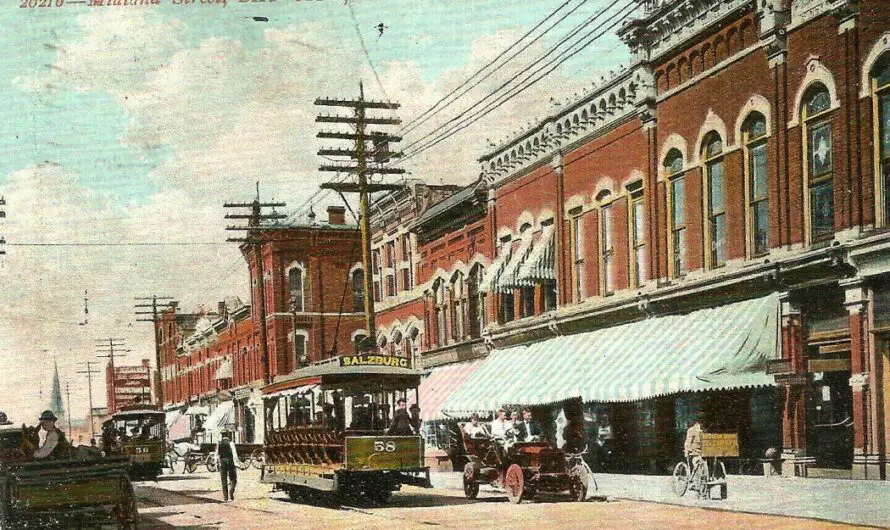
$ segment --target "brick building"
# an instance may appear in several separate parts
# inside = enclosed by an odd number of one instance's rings
[[[450,395],[432,395],[432,420],[443,409],[454,415],[515,403],[541,406],[579,397],[596,428],[611,423],[614,434],[611,469],[661,472],[678,457],[689,420],[702,417],[711,429],[738,431],[742,455],[734,470],[747,472],[768,447],[781,447],[785,473],[886,479],[890,460],[888,280],[890,269],[890,5],[878,0],[648,0],[618,33],[631,50],[632,62],[613,77],[481,157],[482,178],[467,188],[428,187],[418,182],[375,202],[373,256],[379,347],[395,355],[417,354]],[[358,232],[333,209],[327,223],[289,221],[265,231],[259,249],[244,247],[253,289],[253,323],[256,342],[261,373],[267,381],[340,350],[363,334]]]

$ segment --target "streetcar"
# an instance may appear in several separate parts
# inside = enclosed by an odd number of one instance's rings
[[[103,434],[103,450],[110,455],[122,455],[128,457],[131,463],[131,476],[135,479],[143,479],[156,480],[167,463],[167,434],[164,412],[148,405],[144,405],[127,408],[113,414],[110,420],[110,427],[114,431],[109,435]]]
[[[413,396],[416,403],[417,391],[423,372],[411,368],[407,359],[390,356],[365,354],[338,357],[297,370],[289,376],[264,387],[265,436],[264,441],[265,461],[262,468],[261,480],[288,494],[292,500],[299,501],[321,496],[338,503],[342,495],[360,496],[377,503],[387,502],[392,493],[403,485],[431,487],[428,467],[424,465],[424,443],[414,428],[411,433],[394,432],[390,424],[397,414],[397,401]]]

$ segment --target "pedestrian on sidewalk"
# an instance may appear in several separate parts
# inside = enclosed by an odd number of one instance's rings
[[[217,445],[216,452],[224,501],[227,502],[235,499],[235,490],[237,483],[237,466],[240,462],[238,456],[235,445],[231,440],[231,435],[227,432],[223,432],[220,441]]]

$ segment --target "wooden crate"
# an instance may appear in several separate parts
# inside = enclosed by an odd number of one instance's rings
[[[738,433],[703,433],[703,457],[739,457],[739,452]]]

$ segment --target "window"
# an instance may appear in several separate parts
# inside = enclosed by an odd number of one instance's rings
[[[485,292],[480,287],[484,273],[483,267],[477,264],[471,270],[468,278],[467,289],[469,338],[477,338],[481,336],[481,331],[485,326]]]
[[[435,288],[435,307],[437,323],[437,345],[440,347],[447,345],[447,310],[445,289],[443,280],[439,280]]]
[[[632,259],[631,274],[631,285],[639,287],[647,280],[646,262],[646,243],[644,197],[641,180],[628,186],[628,195],[630,199],[630,251]]]
[[[556,309],[557,305],[557,287],[556,280],[549,279],[542,281],[541,286],[543,294],[543,311],[547,312]]]
[[[574,289],[574,302],[580,302],[583,298],[584,294],[583,283],[584,259],[583,220],[580,209],[572,219],[572,246],[573,266],[572,273]]]
[[[611,205],[606,205],[601,208],[600,215],[600,227],[601,257],[600,261],[601,273],[601,291],[604,296],[612,294],[614,290],[614,282],[613,263],[614,251],[612,229],[612,209]]]
[[[520,288],[520,316],[523,317],[533,316],[535,313],[534,301],[535,297],[535,287],[524,286]]]
[[[830,238],[834,230],[834,207],[832,133],[832,125],[827,117],[831,103],[828,91],[821,85],[817,85],[809,90],[804,100],[803,114],[804,118],[805,154],[807,178],[807,186],[809,235],[811,242]]]
[[[356,269],[352,274],[353,312],[364,312],[364,273],[362,269]]]
[[[396,263],[395,254],[395,241],[392,241],[386,244],[386,268],[394,268]]]
[[[500,311],[500,318],[501,322],[512,322],[515,318],[515,311],[514,296],[512,292],[499,293],[500,305],[499,307]]]
[[[706,174],[706,193],[708,221],[706,228],[705,239],[710,250],[707,264],[711,267],[719,267],[725,264],[726,258],[726,224],[724,190],[724,163],[721,137],[715,133],[711,133],[706,137],[703,148]]]
[[[878,200],[884,226],[890,225],[890,55],[886,55],[877,64],[872,76],[872,85],[874,94],[875,116],[879,117],[875,131],[878,136],[875,143],[877,165],[876,172],[879,187]]]
[[[363,344],[367,336],[363,334],[356,334],[353,338],[353,349],[354,353],[361,353]]]
[[[379,281],[375,280],[373,283],[374,294],[374,298],[375,302],[379,302],[381,300],[380,283]]]
[[[288,270],[288,278],[290,293],[292,310],[295,312],[300,312],[304,311],[303,282],[303,270],[299,267],[295,266]]]
[[[401,280],[402,290],[409,290],[412,288],[411,283],[410,270],[407,268],[403,268],[401,271]]]
[[[380,250],[372,250],[372,259],[373,275],[380,275]]]
[[[396,293],[396,285],[395,276],[392,274],[388,274],[386,277],[386,287],[385,296],[394,296]]]
[[[306,336],[294,333],[294,350],[295,356],[294,358],[295,362],[294,366],[298,367],[302,365],[307,364],[308,360],[306,354]]]
[[[669,185],[670,213],[669,223],[670,229],[670,239],[671,271],[672,277],[681,277],[687,272],[686,251],[685,197],[685,181],[682,175],[683,169],[683,158],[679,150],[673,149],[668,153],[664,166]]]
[[[452,338],[457,341],[463,340],[465,332],[464,327],[466,316],[466,301],[464,287],[464,276],[460,271],[453,276],[451,285],[452,301]]]
[[[748,222],[748,243],[751,256],[760,256],[769,252],[769,211],[768,188],[768,162],[766,121],[763,115],[759,113],[754,113],[746,120],[743,133],[746,155],[747,170]]]

